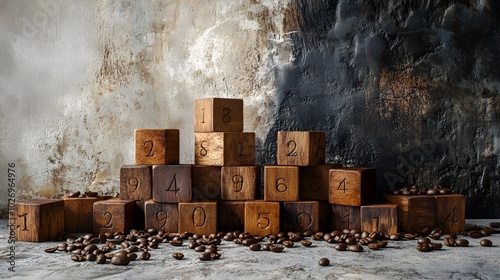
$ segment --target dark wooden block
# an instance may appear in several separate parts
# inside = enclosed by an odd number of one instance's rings
[[[376,204],[374,205],[369,205],[361,206],[361,230],[371,232],[381,232],[389,234],[399,233],[398,226],[398,215],[397,211],[398,205],[396,204]]]
[[[93,230],[95,233],[114,232],[121,232],[128,233],[132,229],[135,224],[136,201],[130,200],[110,199],[108,200],[100,201],[93,203]]]
[[[68,233],[93,233],[93,204],[98,201],[97,197],[83,197],[85,198],[63,196],[64,206],[64,231]]]
[[[335,230],[351,229],[355,230],[360,233],[361,227],[360,206],[349,206],[334,204],[332,204],[332,229]]]
[[[256,197],[257,188],[260,183],[260,166],[222,166],[221,192],[221,196],[222,200],[235,200],[239,201],[244,200],[254,200]]]
[[[255,165],[255,133],[249,132],[211,132],[209,133],[195,133],[195,164],[199,165],[220,166],[236,166]]]
[[[245,201],[222,201],[218,203],[218,231],[235,231],[237,230],[244,231],[245,219]]]
[[[294,202],[284,202],[281,211],[281,231],[288,232],[288,231],[297,232],[301,232],[310,231],[314,232],[323,231],[327,231],[331,228],[328,224],[330,221],[329,217],[330,211],[329,204],[327,203],[315,201],[298,201]]]
[[[194,132],[243,132],[243,99],[219,98],[205,98],[195,100],[194,105]]]
[[[336,204],[352,206],[360,206],[370,204],[375,202],[376,194],[376,171],[372,168],[339,168],[329,170],[329,202],[332,204]]]
[[[126,200],[148,200],[152,198],[151,170],[151,166],[145,165],[126,165],[121,167],[120,172],[120,198]]]
[[[179,221],[178,226],[179,232],[189,232],[202,235],[208,235],[217,232],[217,202],[192,202],[188,203],[179,203],[178,207],[179,211]]]
[[[268,234],[277,234],[280,230],[280,202],[255,201],[245,201],[245,232],[255,235],[264,236]]]
[[[16,203],[16,215],[17,219],[16,240],[20,241],[41,242],[52,240],[60,240],[64,234],[64,202],[60,199],[28,199],[26,200],[21,200]]]
[[[155,165],[152,169],[153,178],[152,193],[152,199],[156,202],[168,203],[189,202],[192,200],[192,169],[191,165]]]
[[[174,203],[158,203],[150,200],[145,202],[145,217],[144,221],[145,225],[145,229],[154,228],[165,232],[174,233],[178,233],[178,225],[179,217],[178,208],[178,204]]]
[[[295,201],[299,200],[299,166],[264,166],[264,201]]]
[[[445,233],[460,233],[465,231],[465,197],[460,194],[451,194],[447,195],[439,195],[435,196],[436,208],[436,215],[435,226],[441,229]]]
[[[325,132],[305,131],[278,131],[277,140],[277,165],[313,166],[323,164],[325,163]]]
[[[399,227],[401,231],[413,233],[421,232],[425,228],[435,228],[435,206],[436,208],[435,198],[431,196],[419,195],[406,196],[402,195],[385,194],[385,201],[389,203],[394,203],[398,205],[398,213]]]
[[[180,140],[179,129],[135,129],[135,165],[156,165],[175,164],[179,164]]]
[[[192,165],[192,201],[195,202],[220,201],[221,197],[221,167],[217,166],[212,166]]]
[[[301,200],[329,200],[329,170],[343,167],[339,164],[325,164],[327,165],[308,166],[300,167],[300,176],[299,174],[300,183],[299,187],[300,197]]]

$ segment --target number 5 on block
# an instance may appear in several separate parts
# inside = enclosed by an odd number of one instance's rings
[[[268,234],[277,234],[280,229],[280,206],[279,202],[253,201],[246,201],[245,204],[245,232],[255,235],[264,236]]]

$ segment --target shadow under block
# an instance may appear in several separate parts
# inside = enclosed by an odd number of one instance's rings
[[[188,203],[179,203],[178,206],[179,215],[178,230],[180,232],[190,232],[195,234],[206,235],[212,234],[217,232],[217,202],[192,202]]]
[[[421,195],[406,196],[400,195],[384,194],[386,202],[398,204],[398,217],[400,230],[404,232],[414,233],[421,232],[425,228],[435,228],[435,211],[436,205],[435,198],[431,196]]]
[[[144,217],[145,225],[145,229],[154,228],[166,232],[174,233],[178,232],[178,225],[179,217],[178,208],[178,204],[174,203],[158,203],[151,200],[145,201],[145,213]]]
[[[93,233],[93,204],[98,201],[97,197],[85,197],[81,198],[77,197],[68,197],[66,196],[62,198],[64,202],[64,231],[68,233]]]
[[[361,232],[361,227],[360,206],[348,206],[335,204],[331,204],[332,210],[332,230],[336,230],[351,229],[358,231],[356,232]]]
[[[16,203],[16,216],[17,220],[16,237],[17,241],[42,242],[52,240],[58,240],[64,237],[64,202],[60,199],[28,199],[26,200],[21,200]]]
[[[175,164],[179,164],[180,142],[180,134],[178,129],[136,129],[134,133],[135,135],[135,165],[154,165]]]
[[[361,230],[371,232],[382,232],[388,234],[393,234],[399,232],[398,227],[398,204],[388,204],[381,204],[369,205],[361,206]]]
[[[245,231],[253,235],[264,236],[268,234],[277,234],[280,230],[280,202],[255,201],[245,201]]]
[[[114,232],[122,232],[127,233],[135,226],[136,208],[136,201],[132,200],[111,199],[109,200],[94,202],[93,207],[93,230],[95,233]]]
[[[441,229],[445,233],[459,233],[465,231],[465,197],[460,194],[449,194],[447,195],[440,195],[434,196],[436,203],[435,226]]]
[[[343,166],[339,164],[325,164],[327,165],[308,166],[300,167],[300,172],[299,177],[300,181],[299,188],[300,196],[299,194],[301,200],[329,200],[329,169],[340,168]]]
[[[195,202],[218,201],[221,199],[221,167],[217,166],[212,166],[194,165],[191,167],[192,195],[192,201]]]
[[[218,231],[234,231],[238,230],[243,231],[245,223],[245,201],[219,201],[218,204]]]
[[[120,198],[126,200],[148,200],[152,198],[151,170],[151,166],[145,165],[125,165],[120,168]]]
[[[295,201],[299,200],[299,166],[264,166],[264,201]]]
[[[156,202],[169,203],[190,202],[192,198],[192,165],[155,165],[152,168],[153,185],[152,183],[152,199]]]
[[[288,232],[288,231],[299,232],[311,231],[314,232],[322,231],[330,229],[330,225],[326,224],[330,222],[329,216],[330,212],[330,204],[316,201],[299,201],[295,202],[284,202],[281,209],[281,231]]]
[[[260,166],[223,166],[221,173],[221,196],[222,200],[234,200],[238,201],[243,200],[253,200],[256,198],[256,194],[257,188],[260,184]]]
[[[278,131],[277,140],[277,165],[312,166],[319,165],[325,163],[325,132],[305,131]]]
[[[329,170],[329,202],[332,204],[337,204],[351,206],[360,206],[375,203],[376,189],[376,171],[372,168],[340,168],[336,169]]]
[[[208,132],[206,133],[195,133],[195,164],[198,165],[221,166],[236,166],[255,165],[255,133],[251,132]]]
[[[243,132],[243,99],[217,98],[205,98],[203,99],[198,99],[194,101],[194,132]]]

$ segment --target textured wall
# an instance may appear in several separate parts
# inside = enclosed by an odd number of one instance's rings
[[[500,207],[496,202],[500,196],[499,152],[500,148],[500,39],[500,4],[496,0],[416,1],[302,1],[297,0],[227,1],[75,1],[61,0],[17,1],[1,0],[0,5],[0,162],[6,171],[7,162],[17,163],[19,196],[52,196],[72,190],[98,190],[108,193],[118,192],[119,166],[133,163],[133,130],[137,128],[158,127],[181,129],[181,163],[193,163],[193,99],[212,96],[244,98],[245,104],[245,130],[257,132],[258,164],[275,164],[276,130],[324,130],[327,134],[327,158],[330,162],[377,167],[378,192],[396,187],[399,182],[429,186],[440,183],[467,195],[467,217],[500,217]],[[2,171],[0,179],[6,183],[6,172]],[[0,208],[5,208],[7,200],[0,200]],[[1,188],[0,197],[6,197],[6,190]]]

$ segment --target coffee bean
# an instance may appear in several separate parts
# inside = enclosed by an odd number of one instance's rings
[[[432,249],[431,248],[429,244],[431,243],[419,243],[417,246],[417,250],[421,251],[422,252],[428,252]]]
[[[429,248],[430,246],[431,250],[440,250],[442,248],[442,244],[440,243],[431,243],[433,242],[429,243]]]
[[[311,237],[313,234],[313,232],[311,231],[306,231],[303,233],[304,237]]]
[[[181,246],[183,243],[184,242],[180,239],[176,239],[175,241],[174,239],[169,242],[169,243],[174,246]]]
[[[465,239],[457,239],[455,243],[456,243],[457,246],[463,247],[467,247],[469,245],[469,241]]]
[[[328,258],[321,258],[319,261],[319,265],[322,266],[329,266],[330,262]]]
[[[203,252],[207,249],[206,248],[204,245],[200,245],[196,247],[193,249],[197,252]]]
[[[204,252],[212,254],[210,253],[217,253],[217,249],[212,247],[207,247]],[[253,243],[252,245],[254,245]]]
[[[211,252],[210,257],[212,260],[216,260],[220,259],[221,255],[220,253],[212,253]]]
[[[499,228],[500,226],[500,222],[491,222],[489,225],[490,227],[495,228]]]
[[[76,198],[77,197],[81,194],[80,191],[75,191],[77,192],[73,192],[68,195],[68,197],[72,198]]]
[[[251,238],[247,238],[242,241],[242,245],[247,246],[249,246],[258,242],[259,241],[255,239],[250,237]]]
[[[418,239],[417,242],[419,244],[429,244],[431,242],[429,238],[422,237]]]
[[[445,236],[443,241],[445,245],[452,247],[455,246],[456,240],[453,236],[448,235],[446,236]]]
[[[132,261],[137,259],[137,257],[138,257],[136,253],[132,252],[130,253],[128,253],[127,256],[129,259],[130,260]]]
[[[282,241],[284,242],[282,243],[285,247],[290,248],[294,246],[294,242],[290,240],[284,240],[286,241]]]
[[[378,242],[380,248],[386,248],[388,244],[388,241],[382,241]]]
[[[230,235],[226,235],[222,238],[226,241],[232,241],[236,238],[234,236]]]
[[[57,247],[50,247],[52,248],[48,248],[44,250],[46,253],[53,253],[57,251]]]
[[[184,258],[184,254],[183,254],[179,252],[174,252],[173,254],[172,252],[172,257],[175,259],[180,260]]]
[[[379,243],[369,243],[367,246],[368,248],[374,250],[378,250],[380,247]]]
[[[143,260],[149,260],[151,256],[151,255],[148,251],[144,251],[143,253],[142,251],[140,258]]]
[[[480,241],[480,245],[484,247],[491,247],[492,245],[492,241],[488,239],[483,239]]]
[[[300,241],[300,243],[305,247],[310,247],[312,244],[312,242],[308,240],[304,240],[306,239]]]
[[[261,245],[259,243],[255,243],[255,244],[250,245],[250,250],[255,251],[260,251],[261,249]]]
[[[280,245],[273,244],[269,246],[270,251],[280,253],[278,252],[282,252],[284,249],[284,247]]]
[[[96,261],[97,257],[95,254],[91,253],[90,253],[86,255],[85,254],[85,259],[89,261]]]
[[[199,257],[200,260],[205,261],[211,260],[211,255],[208,253],[202,253]]]
[[[99,264],[104,264],[106,261],[106,256],[104,254],[100,254],[98,255],[97,255],[96,259],[96,263]]]
[[[269,243],[265,243],[267,244],[263,244],[261,247],[262,250],[266,251],[270,251],[270,248],[271,244]]]
[[[71,257],[72,260],[78,262],[84,261],[85,259],[86,258],[82,255],[78,254],[72,254]]]
[[[354,238],[346,238],[345,241],[346,244],[349,245],[353,245],[357,243],[356,239]]]
[[[442,194],[450,194],[452,192],[451,189],[447,188],[442,188],[444,189],[441,189],[439,193]]]
[[[343,251],[347,250],[348,247],[347,244],[343,243],[339,243],[334,247],[335,249],[335,250],[339,251]]]
[[[430,238],[434,240],[439,240],[441,236],[441,234],[439,233],[432,233],[428,235],[429,237]]]
[[[355,252],[361,252],[363,251],[363,247],[360,245],[356,244],[354,245],[348,245],[347,249],[350,251]]]
[[[130,262],[129,258],[125,255],[116,255],[111,258],[111,263],[114,265],[128,265]]]

